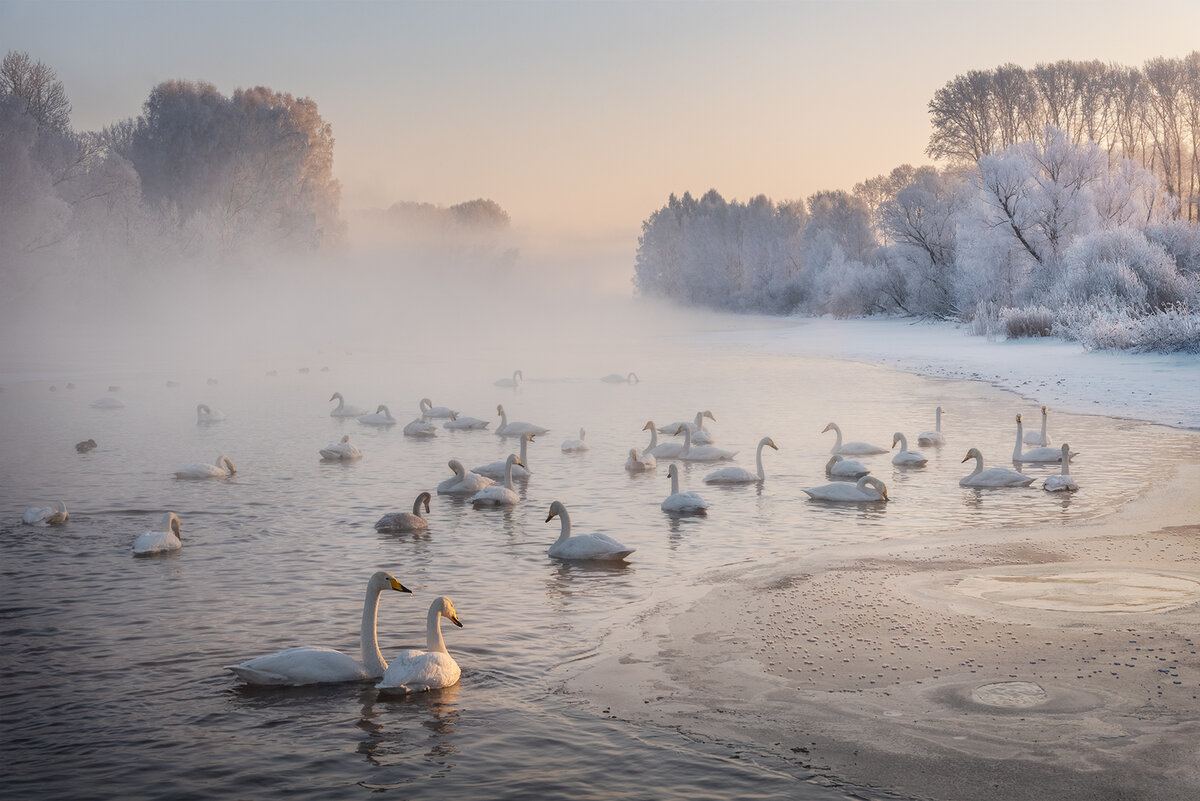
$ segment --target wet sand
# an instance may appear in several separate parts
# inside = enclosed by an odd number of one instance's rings
[[[819,548],[790,564],[747,567],[712,575],[692,599],[672,599],[663,606],[685,612],[644,614],[622,642],[605,644],[616,651],[565,685],[617,717],[663,726],[777,755],[819,779],[934,799],[1200,799],[1200,464],[1184,464],[1154,490],[1102,521],[1073,526],[961,532],[928,538]]]

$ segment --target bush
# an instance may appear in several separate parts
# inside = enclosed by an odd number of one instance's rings
[[[1023,308],[1006,308],[1001,311],[1004,332],[1008,338],[1041,337],[1048,337],[1052,335],[1054,328],[1054,313],[1049,309],[1042,306]]]

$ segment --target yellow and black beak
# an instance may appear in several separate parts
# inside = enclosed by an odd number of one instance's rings
[[[463,627],[463,625],[456,615],[452,615],[448,617],[455,625],[461,628]]]
[[[412,594],[412,591],[407,588],[395,579],[389,577],[388,581],[392,589],[398,591],[406,593]]]

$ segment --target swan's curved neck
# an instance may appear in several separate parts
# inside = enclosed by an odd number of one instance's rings
[[[343,410],[344,408],[344,398],[339,394],[335,396],[338,402],[337,406],[334,411]]]
[[[413,505],[412,513],[417,516],[421,516],[422,496],[418,496]]]
[[[430,608],[428,613],[427,624],[427,650],[430,652],[437,652],[448,653],[443,640],[440,627],[440,622],[441,616],[439,607],[435,605]]]
[[[387,663],[379,648],[377,637],[377,615],[380,596],[383,588],[371,580],[368,585],[365,598],[362,618],[360,639],[363,662],[371,676],[381,676],[387,668]]]
[[[906,436],[900,433],[897,438],[899,441],[900,446],[900,450],[903,452],[908,450]]]
[[[1013,454],[1013,459],[1016,461],[1020,461],[1022,454],[1023,428],[1022,421],[1017,418],[1017,431]]]
[[[558,512],[561,527],[559,536],[555,544],[559,544],[570,538],[571,534],[571,523],[569,515],[565,508],[560,508]]]
[[[842,433],[839,426],[831,423],[829,427],[835,432],[836,440],[832,452],[836,454],[841,449],[842,443]]]
[[[510,459],[505,462],[505,476],[504,487],[510,490],[514,490],[512,478],[513,468],[515,462]]]
[[[971,475],[975,475],[980,474],[983,470],[983,460],[981,454],[977,453],[974,457],[976,463],[973,471]]]
[[[1065,443],[1061,450],[1062,454],[1061,461],[1061,474],[1065,476],[1069,475],[1069,466],[1070,456],[1068,447]]]
[[[683,431],[685,440],[683,448],[681,452],[681,456],[685,456],[690,454],[692,442],[692,435],[690,429],[684,426]]]
[[[678,473],[673,469],[670,474],[671,482],[671,495],[678,494],[679,490],[679,480]]]
[[[643,451],[643,455],[657,448],[658,444],[657,430],[652,424],[650,427],[650,442],[646,449]]]
[[[765,442],[760,441],[760,442],[757,448],[756,460],[757,468],[757,476],[760,481],[765,480],[765,475],[762,458]]]
[[[502,408],[499,412],[501,419],[501,423],[498,430],[502,430],[506,428],[508,424],[506,412]]]
[[[703,418],[704,420],[703,412],[698,412],[695,417],[694,424],[696,431],[703,430]]]

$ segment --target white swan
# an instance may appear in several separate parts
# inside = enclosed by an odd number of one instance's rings
[[[1047,477],[1044,482],[1043,487],[1046,491],[1054,492],[1059,491],[1076,491],[1078,487],[1069,471],[1069,445],[1065,443],[1061,446],[1062,454],[1061,463],[1062,465],[1060,474],[1052,475]]]
[[[104,409],[117,409],[124,408],[125,404],[118,398],[106,396],[95,400],[90,403],[91,408]]]
[[[374,527],[378,531],[397,532],[425,530],[428,526],[428,521],[421,513],[421,506],[424,505],[425,510],[428,514],[431,495],[427,492],[422,492],[417,497],[413,505],[412,512],[391,513],[383,516],[376,522]]]
[[[364,424],[378,426],[389,426],[394,425],[398,422],[391,414],[387,406],[381,403],[377,408],[376,412],[357,417],[359,423]]]
[[[678,459],[683,449],[683,443],[671,442],[659,444],[657,436],[658,432],[653,421],[648,421],[642,430],[650,430],[650,444],[642,452],[643,457],[650,456],[658,458],[671,459]]]
[[[484,476],[472,471],[466,471],[461,462],[457,460],[449,460],[448,465],[455,475],[437,485],[437,494],[442,495],[472,495],[494,483],[493,479]]]
[[[520,421],[509,423],[503,405],[497,405],[497,413],[501,418],[501,423],[495,431],[497,435],[505,437],[515,437],[527,434],[534,436],[547,433],[548,429],[526,422],[520,422]]]
[[[586,433],[585,429],[581,427],[579,431],[579,438],[572,440],[565,440],[560,447],[563,452],[580,452],[590,450],[590,445],[585,441]]]
[[[918,435],[918,446],[925,447],[942,447],[945,443],[945,438],[941,430],[941,425],[942,407],[938,406],[935,412],[935,429],[931,431],[927,431],[923,432]]]
[[[618,561],[623,560],[636,550],[623,545],[607,535],[599,532],[572,536],[570,518],[566,508],[560,501],[554,501],[550,507],[546,522],[557,516],[561,519],[561,529],[559,537],[548,549],[549,556],[560,559]]]
[[[523,380],[523,375],[521,370],[515,370],[511,378],[506,378],[500,379],[494,382],[494,386],[514,388],[518,386],[521,380]]]
[[[906,437],[900,432],[895,432],[892,445],[895,446],[898,442],[900,446],[900,451],[893,456],[892,463],[898,466],[908,466],[912,467],[923,466],[927,463],[928,459],[922,454],[918,452],[908,450]]]
[[[802,490],[813,499],[837,502],[865,502],[888,501],[886,485],[880,480],[872,476],[861,476],[854,485],[843,482],[819,486]]]
[[[362,662],[332,648],[316,646],[295,647],[225,667],[248,684],[294,686],[355,681],[381,677],[388,666],[379,649],[377,635],[377,614],[380,595],[385,590],[389,589],[405,593],[412,593],[388,572],[381,571],[372,575],[367,585],[362,615],[360,639]]]
[[[671,493],[660,505],[661,510],[670,514],[687,515],[707,515],[707,505],[696,492],[680,492],[679,485],[678,470],[676,464],[672,463],[667,470],[671,483]]]
[[[624,466],[626,470],[632,473],[645,472],[656,469],[657,465],[656,457],[645,453],[639,454],[636,448],[631,448]]]
[[[1026,451],[1022,451],[1022,428],[1022,417],[1019,413],[1016,417],[1017,431],[1012,460],[1017,463],[1027,462],[1034,463],[1059,463],[1063,457],[1062,449],[1051,447],[1036,447]],[[1075,457],[1078,453],[1072,452],[1068,454],[1068,458]]]
[[[1032,431],[1024,433],[1023,439],[1023,443],[1038,446],[1048,446],[1052,444],[1052,439],[1047,432],[1047,424],[1048,410],[1046,406],[1041,406],[1041,412],[1042,418],[1040,432]]]
[[[70,518],[64,502],[60,500],[55,502],[53,506],[47,507],[30,507],[23,513],[22,523],[40,527],[65,524]]]
[[[336,443],[332,443],[321,449],[319,452],[323,460],[330,461],[350,461],[357,460],[362,458],[362,453],[360,449],[350,442],[350,437],[348,434],[343,436],[342,440]]]
[[[615,373],[604,376],[599,380],[608,383],[638,383],[640,380],[635,373],[629,372],[626,377]]]
[[[494,484],[484,488],[475,494],[472,498],[472,503],[475,508],[516,505],[520,502],[520,498],[513,488],[512,480],[513,476],[513,467],[520,464],[519,456],[510,453],[506,461],[506,468],[503,485]]]
[[[862,463],[854,460],[846,460],[841,455],[833,454],[826,464],[825,469],[826,475],[831,477],[857,479],[866,475],[870,472]]]
[[[149,530],[139,535],[133,543],[131,549],[134,554],[152,554],[172,551],[181,549],[181,527],[179,517],[174,512],[166,512],[161,519],[158,529]]]
[[[822,433],[832,430],[836,433],[836,441],[830,453],[845,455],[866,455],[886,453],[890,450],[863,442],[851,442],[843,443],[841,429],[837,424],[831,422],[823,429]]]
[[[710,432],[705,429],[703,421],[706,417],[716,422],[715,417],[711,411],[705,411],[697,412],[692,422],[679,422],[657,429],[661,433],[666,433],[677,435],[681,426],[691,432],[694,445],[711,444],[713,440]]]
[[[459,416],[456,412],[447,422],[443,424],[443,428],[453,430],[472,430],[485,429],[491,422],[468,416]]]
[[[702,480],[708,484],[744,484],[761,482],[765,480],[762,458],[764,446],[779,450],[771,437],[763,437],[758,444],[756,454],[757,473],[753,473],[739,466],[731,466],[720,469],[709,474]]]
[[[222,453],[217,458],[214,464],[195,463],[184,466],[174,471],[174,476],[179,479],[197,480],[201,479],[230,477],[236,473],[236,467],[232,461]]]
[[[412,421],[405,426],[402,433],[406,436],[417,438],[428,438],[437,436],[437,428],[435,424],[429,422],[423,414],[421,417]]]
[[[678,457],[685,461],[714,461],[731,459],[736,455],[735,451],[723,450],[710,445],[693,446],[691,430],[681,426],[680,431],[684,436],[684,446]]]
[[[459,666],[448,653],[440,630],[440,621],[443,616],[459,627],[463,626],[449,597],[441,596],[432,602],[427,616],[426,641],[427,650],[407,649],[399,653],[385,671],[375,688],[383,692],[413,693],[448,687],[458,683],[461,673]]]
[[[527,445],[535,439],[532,435],[524,434],[520,438],[519,461],[511,470],[513,478],[522,479],[530,477],[532,473],[528,466],[527,451]],[[508,468],[507,460],[499,460],[474,468],[473,472],[497,481],[502,481]]]
[[[454,418],[458,414],[457,410],[453,410],[448,407],[441,406],[437,407],[433,406],[432,401],[428,398],[422,398],[419,405],[421,413],[424,418],[435,419],[449,419]]]
[[[335,417],[358,417],[366,414],[366,410],[356,406],[345,404],[344,398],[340,392],[334,392],[329,401],[338,400],[338,405],[330,412],[330,416]]]
[[[196,408],[197,410],[197,423],[199,424],[219,422],[225,420],[224,414],[219,411],[211,409],[207,404],[198,404]]]
[[[970,448],[962,462],[973,458],[977,461],[974,471],[969,475],[960,479],[959,486],[983,488],[1019,487],[1028,486],[1034,481],[1034,477],[1025,475],[1007,468],[997,467],[984,470],[982,453],[976,448]]]

